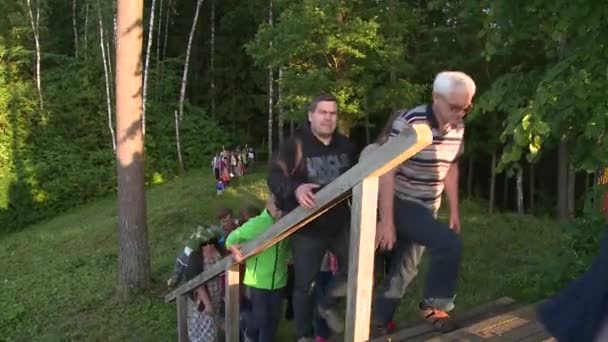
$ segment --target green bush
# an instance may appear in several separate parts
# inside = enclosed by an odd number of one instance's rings
[[[0,233],[18,230],[28,224],[112,193],[116,192],[116,169],[107,116],[105,89],[99,80],[104,77],[99,65],[66,61],[57,67],[45,69],[44,80],[45,111],[40,113],[37,106],[37,94],[31,81],[22,79],[19,65],[7,64],[0,66],[0,128],[4,130],[0,137]],[[147,110],[146,155],[145,171],[148,184],[158,183],[175,175],[177,168],[174,117],[175,100],[167,101],[166,97],[176,99],[178,94],[167,87],[160,90],[159,94],[149,93]],[[199,108],[187,105],[180,128],[182,152],[186,167],[199,167],[209,165],[210,155],[226,143],[226,136],[216,122],[210,119],[204,111]],[[166,82],[173,82],[171,68],[166,67]]]

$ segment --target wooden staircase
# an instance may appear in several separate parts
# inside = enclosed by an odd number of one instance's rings
[[[375,342],[399,342],[403,341],[414,342],[475,342],[479,341],[488,342],[544,342],[555,341],[535,319],[535,305],[525,306],[518,306],[513,299],[505,297],[477,308],[458,317],[458,324],[461,328],[450,333],[444,334],[433,331],[431,326],[427,324],[421,324],[407,328],[389,336],[371,340]]]

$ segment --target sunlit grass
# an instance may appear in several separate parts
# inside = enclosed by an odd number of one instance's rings
[[[183,248],[183,239],[198,223],[211,221],[219,206],[228,206],[236,210],[250,204],[262,205],[267,195],[265,175],[261,173],[249,175],[236,182],[220,197],[216,196],[213,176],[208,172],[196,171],[162,185],[150,188],[147,193],[148,220],[153,286],[149,292],[137,295],[126,304],[114,297],[117,274],[118,241],[116,220],[117,206],[115,198],[106,198],[18,232],[0,238],[0,335],[2,339],[20,341],[43,340],[132,340],[142,341],[176,340],[175,304],[164,304],[165,280],[171,273],[176,254]],[[550,220],[505,214],[488,215],[484,207],[475,202],[464,202],[462,206],[462,220],[465,249],[457,304],[459,312],[503,296],[511,296],[521,302],[532,302],[547,296],[573,277],[570,265],[578,260],[571,250],[571,238]],[[403,301],[397,315],[398,325],[414,321],[425,270],[424,263],[420,275]],[[282,323],[278,341],[287,341],[293,337],[293,323]]]

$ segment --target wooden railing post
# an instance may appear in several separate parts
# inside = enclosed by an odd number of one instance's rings
[[[235,264],[227,268],[225,278],[226,297],[225,298],[225,315],[226,337],[226,342],[239,342],[239,324],[240,318],[239,314],[240,294],[239,288],[240,274],[239,264]]]
[[[177,324],[178,342],[187,342],[189,341],[187,325],[188,296],[187,294],[183,294],[176,297],[177,317]]]
[[[377,209],[378,177],[368,177],[353,188],[351,214],[351,225],[349,255],[348,293],[347,298],[345,341],[352,342],[368,341],[369,337],[372,296],[376,225]]]

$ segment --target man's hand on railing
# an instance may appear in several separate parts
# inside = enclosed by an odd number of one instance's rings
[[[231,252],[234,259],[235,260],[240,263],[244,260],[244,257],[241,250],[240,249],[240,245],[234,244],[236,245],[231,245],[229,248],[230,252]]]
[[[375,240],[376,248],[382,250],[392,250],[396,242],[396,234],[394,222],[389,222],[382,220],[380,220],[377,225],[376,230],[376,238]]]
[[[296,198],[299,204],[307,209],[312,209],[315,205],[315,196],[313,190],[320,187],[318,184],[310,183],[300,184],[296,190],[295,193]]]

